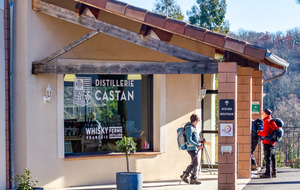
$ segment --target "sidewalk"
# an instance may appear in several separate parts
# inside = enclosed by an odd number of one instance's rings
[[[201,189],[212,190],[217,190],[218,188],[218,177],[217,173],[212,174],[208,173],[201,173],[199,176],[199,180],[203,183],[200,185],[193,185],[187,184],[182,181],[180,185],[179,184],[181,180],[179,178],[173,179],[164,180],[150,181],[143,182],[143,190],[197,190]],[[108,185],[92,186],[76,187],[68,188],[64,188],[64,190],[115,190],[117,189],[115,184],[113,185]],[[242,190],[245,186],[250,180],[251,179],[238,179],[237,182],[237,190]]]
[[[283,189],[289,190],[293,190],[300,189],[300,169],[288,168],[278,168],[277,174],[277,178],[266,178],[262,179],[258,178],[258,175],[253,175],[251,180],[246,186],[243,190],[262,190],[260,189],[267,190],[285,190]]]
[[[300,169],[286,168],[279,168],[277,174],[277,178],[260,179],[258,176],[265,170],[258,172],[252,172],[252,179],[237,179],[237,190],[282,190],[284,189],[289,190],[300,189]],[[180,179],[178,178],[174,179],[151,181],[147,181],[143,183],[143,190],[197,190],[201,189],[210,190],[218,190],[218,177],[217,172],[211,174],[202,172],[199,176],[199,178],[202,183],[201,185],[190,185],[183,182],[179,185]],[[88,186],[80,187],[75,187],[65,188],[62,190],[117,190],[115,183],[111,185]]]

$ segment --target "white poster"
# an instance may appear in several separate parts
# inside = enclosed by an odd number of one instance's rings
[[[221,123],[220,126],[220,136],[233,136],[233,123]]]

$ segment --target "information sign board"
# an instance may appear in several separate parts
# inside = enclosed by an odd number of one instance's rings
[[[234,100],[232,99],[220,99],[219,104],[219,115],[220,120],[234,120],[235,111],[234,104]]]

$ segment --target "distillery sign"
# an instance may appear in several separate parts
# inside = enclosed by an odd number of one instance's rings
[[[220,99],[219,104],[219,116],[220,120],[234,120],[234,115],[235,111],[233,110],[235,110],[234,105],[234,100],[232,99]]]
[[[74,104],[81,106],[85,106],[92,103],[93,100],[102,101],[111,101],[115,100],[120,101],[134,101],[134,90],[129,90],[130,88],[128,87],[134,87],[134,80],[106,79],[96,79],[95,82],[95,86],[93,86],[92,85],[92,78],[90,77],[77,77],[74,82],[73,85],[74,86],[73,91],[73,100]],[[111,89],[107,91],[104,89],[111,86]],[[119,87],[124,87],[124,89],[116,89]],[[94,87],[96,91],[92,91]],[[103,89],[98,89],[102,87]],[[126,87],[126,91],[124,90]]]

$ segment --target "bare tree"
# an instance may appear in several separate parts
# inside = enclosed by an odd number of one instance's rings
[[[283,97],[282,100],[279,98],[276,99],[275,104],[275,108],[274,117],[278,117],[282,119],[285,123],[285,126],[290,127],[300,127],[300,122],[298,118],[300,117],[300,101],[297,97],[296,95],[292,94],[288,97],[289,98]]]

